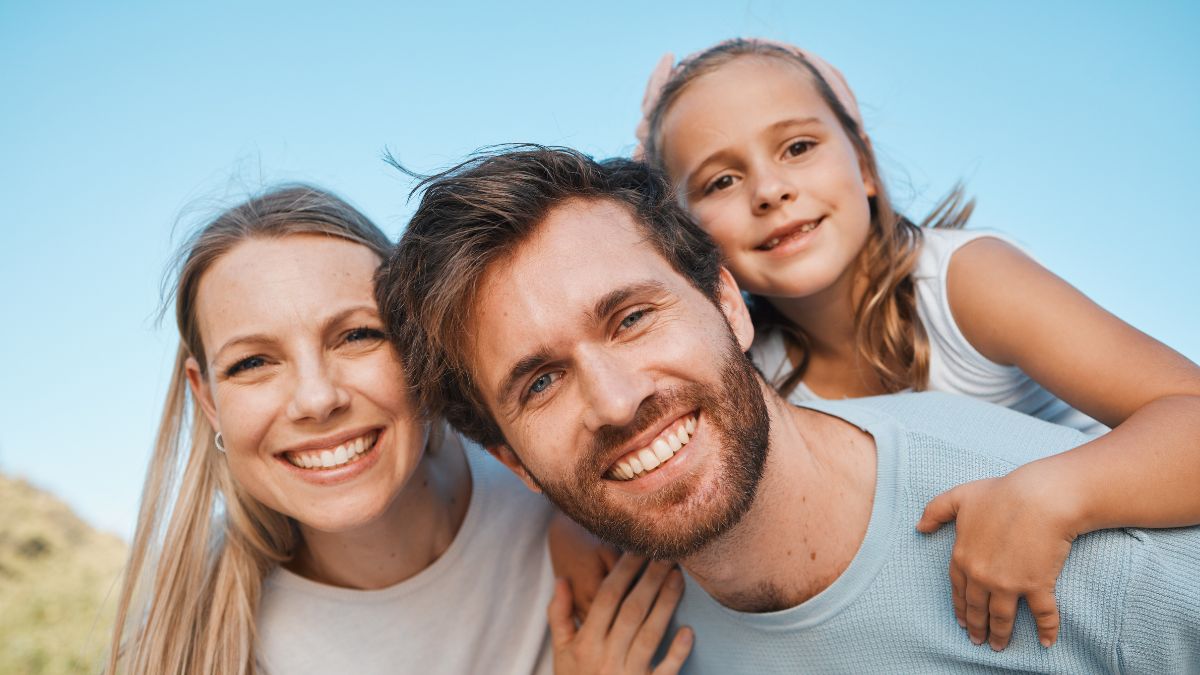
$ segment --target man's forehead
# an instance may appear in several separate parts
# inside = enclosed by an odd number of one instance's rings
[[[528,239],[520,244],[511,254],[493,263],[481,279],[471,315],[473,367],[489,389],[495,385],[495,372],[539,349],[556,347],[556,341],[570,341],[589,328],[588,316],[600,299],[618,289],[650,279],[660,280],[669,288],[688,284],[655,248],[626,206],[609,200],[571,200],[551,210]]]

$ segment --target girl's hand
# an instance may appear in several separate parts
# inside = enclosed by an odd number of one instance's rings
[[[1033,463],[1002,477],[973,481],[946,491],[929,502],[917,526],[918,531],[931,534],[947,522],[956,521],[956,537],[950,564],[954,610],[960,625],[968,630],[971,641],[978,645],[987,640],[993,650],[1003,650],[1011,638],[1019,597],[1025,597],[1036,623],[1041,644],[1047,648],[1056,641],[1060,621],[1054,594],[1056,581],[1078,533],[1073,529],[1072,504],[1060,482],[1040,476]]]
[[[557,579],[554,596],[547,611],[554,653],[555,672],[559,675],[572,675],[580,673],[616,673],[672,675],[678,672],[691,650],[693,633],[686,626],[677,631],[664,659],[651,670],[651,662],[667,630],[671,616],[682,594],[683,582],[681,573],[669,562],[653,561],[647,564],[644,558],[626,552],[618,561],[599,589],[586,620],[578,628],[572,614],[572,599],[569,585],[565,579]]]
[[[602,582],[615,566],[620,553],[597,538],[561,513],[556,513],[548,527],[548,547],[555,576],[566,580],[573,597],[574,615],[580,623],[584,621]]]

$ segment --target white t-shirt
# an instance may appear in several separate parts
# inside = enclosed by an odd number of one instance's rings
[[[517,478],[478,446],[464,440],[472,481],[471,504],[456,536],[443,555],[416,576],[381,590],[354,590],[319,584],[279,567],[267,576],[257,621],[259,635],[256,650],[260,670],[268,675],[434,673],[552,673],[552,658],[545,612],[554,587],[546,540],[546,528],[553,509],[544,498],[529,491]]]
[[[917,313],[928,335],[930,351],[928,390],[955,393],[1009,408],[1050,422],[1072,427],[1089,434],[1100,434],[1109,430],[1106,426],[1073,408],[1040,385],[1017,367],[997,364],[979,353],[963,335],[952,315],[948,300],[947,285],[948,269],[953,253],[967,243],[981,237],[992,237],[1011,243],[1007,238],[990,231],[951,229],[924,229],[922,246],[912,275],[916,293]],[[792,364],[788,361],[783,333],[776,330],[759,332],[751,349],[752,357],[769,382],[777,385],[791,372]],[[793,404],[821,399],[801,381],[788,398]]]

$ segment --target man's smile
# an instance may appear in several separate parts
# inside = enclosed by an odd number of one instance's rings
[[[649,442],[626,453],[614,463],[604,475],[611,480],[625,481],[634,480],[654,471],[672,459],[676,453],[689,442],[691,434],[695,432],[697,420],[697,414],[694,410],[667,425]]]

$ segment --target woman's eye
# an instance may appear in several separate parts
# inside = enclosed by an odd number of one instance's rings
[[[646,310],[637,310],[624,317],[620,323],[620,329],[627,329],[632,327],[642,319],[646,313]]]
[[[383,332],[377,329],[365,327],[362,327],[351,330],[344,339],[348,342],[354,342],[368,340],[381,340],[385,337]]]
[[[787,151],[788,156],[793,157],[802,155],[810,151],[815,146],[815,142],[808,140],[803,140],[801,141],[797,141],[788,146]]]
[[[261,367],[266,363],[265,358],[258,356],[253,356],[241,360],[230,366],[226,371],[226,376],[231,377],[241,372]]]
[[[726,189],[730,187],[734,184],[734,176],[727,174],[718,177],[709,183],[704,190],[704,194],[708,194],[712,192]]]
[[[533,381],[529,389],[531,393],[537,394],[543,392],[561,376],[558,372],[549,372],[541,375]]]

